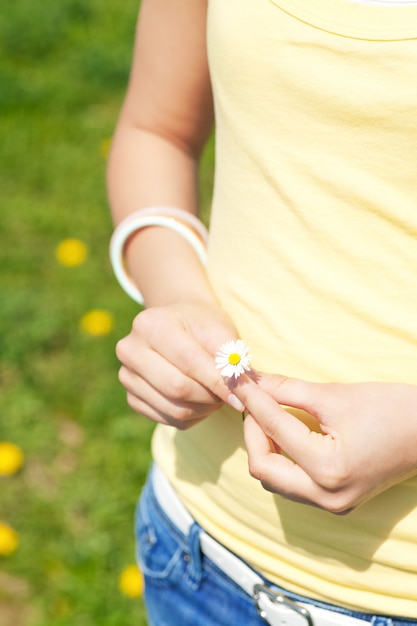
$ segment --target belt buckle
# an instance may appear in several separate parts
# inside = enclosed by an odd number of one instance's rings
[[[272,591],[268,586],[261,584],[255,584],[253,592],[253,597],[258,613],[263,619],[267,620],[267,613],[260,607],[259,603],[260,595],[261,593],[265,594],[272,603],[279,604],[295,612],[306,620],[306,625],[310,626],[314,626],[313,620],[309,611],[305,608],[287,598],[284,594]]]

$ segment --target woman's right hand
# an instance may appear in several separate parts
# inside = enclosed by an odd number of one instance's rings
[[[237,332],[229,317],[219,308],[209,306],[205,303],[181,303],[162,307],[148,308],[134,318],[131,333],[117,343],[116,354],[122,364],[119,373],[119,379],[126,390],[128,404],[135,411],[145,415],[154,421],[185,429],[199,422],[225,403],[239,411],[243,411],[243,405],[232,393],[215,367],[214,358],[216,352],[223,343],[237,338]]]

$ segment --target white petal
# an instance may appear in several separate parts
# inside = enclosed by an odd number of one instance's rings
[[[232,365],[232,364],[228,364],[222,369],[221,374],[224,377],[230,378],[234,376],[235,374],[235,366]]]

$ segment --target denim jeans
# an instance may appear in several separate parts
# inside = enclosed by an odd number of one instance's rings
[[[145,578],[145,599],[149,626],[265,626],[266,622],[259,616],[252,598],[229,578],[200,551],[199,538],[201,528],[196,522],[192,525],[189,535],[185,536],[176,528],[159,505],[153,489],[151,477],[149,477],[140,497],[136,518],[137,558],[142,572]],[[284,593],[291,601],[309,603],[360,619],[373,626],[417,626],[417,620],[409,620],[370,615],[315,601],[292,593],[265,581],[273,590]]]

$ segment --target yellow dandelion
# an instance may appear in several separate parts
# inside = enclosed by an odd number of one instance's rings
[[[68,238],[61,241],[56,248],[55,253],[58,262],[67,267],[73,267],[81,264],[85,261],[88,254],[88,249],[86,244],[78,238]]]
[[[5,523],[0,521],[0,556],[9,556],[17,549],[19,541],[18,539],[18,535],[15,530]]]
[[[144,579],[142,574],[136,565],[128,565],[121,573],[119,579],[119,588],[122,593],[127,596],[133,598],[137,598],[143,596],[144,586]]]
[[[110,136],[110,138],[106,138],[101,142],[100,147],[100,152],[101,156],[105,159],[107,158],[110,151],[112,139]]]
[[[83,331],[90,335],[97,336],[106,335],[112,331],[114,324],[113,316],[108,311],[97,309],[88,312],[83,316],[80,322],[80,325]]]
[[[21,449],[16,444],[9,442],[0,442],[0,476],[7,476],[15,474],[22,466],[24,461],[24,455]]]

